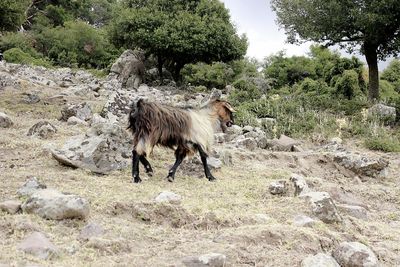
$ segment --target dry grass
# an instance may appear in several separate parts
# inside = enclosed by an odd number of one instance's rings
[[[338,242],[346,240],[363,242],[375,250],[384,266],[399,266],[400,240],[400,213],[398,208],[400,204],[398,154],[388,154],[392,161],[388,178],[384,181],[370,180],[360,185],[356,179],[348,179],[330,165],[322,165],[317,162],[318,153],[278,153],[259,151],[252,153],[238,151],[234,156],[234,165],[214,172],[218,182],[211,183],[206,180],[193,177],[182,171],[178,172],[174,184],[163,180],[174,160],[172,151],[157,149],[150,160],[155,170],[155,176],[138,185],[130,183],[130,170],[117,171],[105,176],[99,176],[80,169],[73,169],[59,165],[48,153],[46,147],[51,146],[59,147],[72,135],[83,133],[84,129],[57,121],[61,105],[20,104],[23,91],[30,91],[29,87],[17,93],[11,89],[1,92],[0,103],[1,109],[11,115],[16,124],[10,129],[0,129],[0,200],[17,198],[16,192],[30,174],[36,176],[49,187],[79,195],[90,201],[91,211],[88,221],[98,223],[104,227],[106,233],[100,239],[85,243],[77,240],[80,231],[87,222],[74,220],[58,221],[45,220],[37,216],[24,214],[10,215],[0,212],[0,262],[16,266],[23,266],[28,263],[44,266],[180,266],[180,259],[186,256],[217,252],[227,254],[228,266],[297,266],[306,255],[325,251],[330,252]],[[312,228],[300,228],[292,224],[293,217],[299,214],[311,215],[309,208],[303,200],[289,196],[278,197],[268,194],[268,183],[278,179],[287,179],[290,172],[299,172],[307,175],[315,190],[323,190],[340,185],[364,201],[370,208],[370,220],[365,221],[345,216],[345,223],[329,225],[320,222]],[[112,212],[117,202],[130,208],[138,204],[151,202],[160,192],[165,190],[172,191],[183,196],[180,212],[190,218],[179,227],[174,227],[167,223],[162,223],[162,219],[168,222],[168,215],[155,213],[158,220],[146,222],[128,212],[116,214]],[[60,250],[60,255],[53,260],[43,261],[16,250],[17,244],[32,230],[43,231]],[[49,140],[26,137],[29,126],[42,119],[50,120],[58,129],[58,133]],[[264,223],[257,223],[254,219],[254,214],[268,214],[272,219]],[[42,94],[49,96],[58,92],[42,88]],[[198,221],[208,222],[199,226]]]

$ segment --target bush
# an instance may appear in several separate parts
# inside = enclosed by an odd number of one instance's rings
[[[261,92],[254,82],[249,80],[241,79],[232,84],[234,88],[229,97],[230,101],[233,105],[239,105],[242,103],[247,102],[251,102],[260,98],[261,96]]]
[[[349,100],[355,98],[353,97],[361,95],[363,94],[360,87],[359,82],[359,76],[357,72],[353,70],[345,70],[343,74],[337,81],[335,85],[336,93],[337,94],[344,97]]]
[[[396,91],[394,86],[389,81],[385,80],[380,80],[379,84],[380,94],[380,100],[381,98],[384,102],[390,104],[388,105],[392,105],[398,102],[399,97],[400,99],[400,94],[397,92]]]
[[[399,139],[392,138],[391,136],[385,135],[381,135],[372,137],[366,139],[364,143],[367,148],[371,150],[377,150],[385,152],[400,152],[400,143]]]
[[[225,88],[225,86],[233,81],[234,73],[232,69],[228,64],[221,62],[215,62],[211,64],[200,63],[194,64],[187,64],[181,71],[184,83],[193,85],[198,86],[205,86],[208,88]]]
[[[51,67],[51,63],[48,61],[43,59],[37,58],[32,57],[30,54],[26,53],[19,48],[13,48],[4,52],[4,59],[8,62],[23,64],[34,65],[38,65],[46,67]]]
[[[26,53],[27,53],[33,57],[37,58],[41,56],[34,48],[35,39],[34,38],[31,34],[27,33],[17,32],[8,32],[10,33],[6,33],[1,37],[0,42],[0,51],[5,51],[14,48],[18,48],[22,51]]]
[[[393,60],[392,60],[388,67],[382,72],[381,79],[389,82],[393,85],[396,92],[400,93],[400,61],[399,59],[395,59]]]

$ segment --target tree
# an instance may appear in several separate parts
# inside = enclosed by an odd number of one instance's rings
[[[202,61],[208,63],[215,61],[228,61],[241,58],[245,54],[247,47],[247,40],[245,36],[238,37],[235,27],[231,23],[228,11],[223,4],[216,0],[151,0],[147,1],[141,0],[126,0],[122,5],[114,17],[110,31],[111,38],[117,47],[134,48],[139,47],[145,50],[147,54],[152,54],[157,57],[159,74],[163,73],[162,68],[165,64],[172,69],[176,80],[180,80],[180,71],[185,64]]]
[[[0,31],[15,31],[19,29],[24,21],[26,17],[26,13],[25,12],[29,2],[26,0],[14,1],[16,0],[2,0],[0,3]]]
[[[369,70],[369,99],[372,100],[379,98],[379,82],[378,59],[384,59],[391,55],[396,56],[400,50],[400,6],[397,0],[328,0],[324,1],[310,0],[272,0],[271,4],[278,17],[278,23],[285,28],[289,43],[299,42],[302,40],[320,42],[327,46],[338,44],[343,48],[347,48],[351,52],[357,49],[365,55]]]

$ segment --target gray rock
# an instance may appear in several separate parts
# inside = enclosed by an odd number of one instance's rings
[[[266,214],[255,214],[254,216],[254,220],[258,223],[262,224],[267,223],[271,221],[271,217]]]
[[[159,203],[166,202],[178,204],[181,202],[182,198],[181,196],[175,193],[167,191],[163,191],[155,198],[155,202]]]
[[[34,104],[40,102],[40,98],[37,94],[33,93],[25,93],[25,98],[23,99],[24,103],[29,104]]]
[[[48,240],[46,236],[43,234],[39,232],[34,232],[29,235],[16,247],[26,253],[31,254],[41,259],[49,259],[53,258],[58,255],[58,250],[56,246]]]
[[[368,114],[372,116],[375,116],[382,119],[394,121],[396,117],[396,108],[379,103],[380,104],[375,104],[375,105],[368,109]]]
[[[300,142],[287,136],[283,135],[281,135],[279,139],[268,140],[267,144],[267,148],[268,148],[275,151],[294,151],[293,148],[294,146],[299,145],[300,145]]]
[[[132,105],[136,105],[136,103],[139,99],[141,97],[132,91],[118,90],[111,93],[101,111],[100,116],[104,118],[113,119],[123,119],[126,123],[126,117],[129,113]]]
[[[214,133],[214,138],[216,143],[223,143],[227,140],[226,139],[227,134],[223,133],[216,133],[215,135]]]
[[[2,112],[0,112],[0,127],[3,128],[10,128],[13,124],[13,123],[9,116]]]
[[[363,244],[358,242],[343,242],[339,244],[339,245],[333,253],[333,256],[339,264],[343,267],[376,267],[380,265],[376,256],[372,250]]]
[[[367,157],[352,153],[348,152],[339,152],[334,155],[334,161],[345,168],[350,170],[359,175],[372,177],[376,177],[382,174],[388,166],[389,162],[381,157],[374,157],[376,158]]]
[[[93,237],[98,237],[102,235],[103,235],[104,231],[103,227],[93,222],[88,224],[80,231],[80,233],[78,237],[79,240],[86,241]]]
[[[231,151],[227,150],[228,149],[224,149],[219,152],[219,157],[223,164],[227,166],[229,166],[233,165],[233,157]]]
[[[203,255],[187,257],[182,260],[183,264],[187,267],[224,267],[226,262],[226,256],[222,254],[216,253],[211,253]]]
[[[342,204],[338,204],[337,206],[338,210],[342,213],[348,214],[348,215],[359,219],[366,220],[368,219],[368,215],[367,210],[363,207],[351,205]]]
[[[78,118],[74,116],[68,118],[67,123],[69,125],[77,125],[88,126],[88,123],[85,121]]]
[[[303,176],[296,174],[293,173],[290,178],[290,181],[293,182],[294,188],[295,186],[295,191],[294,195],[297,196],[301,195],[302,194],[310,192],[310,190]]]
[[[331,256],[324,253],[317,253],[319,254],[309,256],[304,259],[301,264],[301,267],[340,267],[340,266],[335,259]]]
[[[247,125],[248,126],[244,126],[242,129],[243,133],[246,133],[251,132],[255,129],[251,126]]]
[[[257,147],[257,142],[252,138],[245,138],[236,141],[236,146],[238,147],[242,147],[252,151],[256,149]]]
[[[131,149],[132,138],[129,133],[122,127],[117,124],[107,123],[101,124],[100,123],[94,125],[83,135],[73,137],[67,141],[61,149],[55,149],[51,150],[52,156],[62,164],[73,167],[86,169],[96,173],[105,174],[109,173],[110,171],[127,168],[130,163]]]
[[[135,51],[129,50],[125,50],[112,66],[110,72],[115,74],[121,82],[123,87],[129,88],[133,88],[137,89],[142,82],[144,78],[145,72],[145,66],[143,62],[144,58],[144,52],[136,50]]]
[[[222,166],[222,161],[220,159],[213,157],[208,157],[207,160],[207,166],[208,164],[209,168],[214,169],[220,169]]]
[[[335,204],[327,192],[310,192],[302,195],[301,197],[309,200],[312,212],[316,216],[321,220],[326,223],[330,223],[341,222],[342,219],[338,212]]]
[[[46,219],[60,220],[65,219],[86,219],[89,214],[89,204],[87,200],[78,196],[71,194],[65,194],[55,190],[51,189],[41,189],[43,190],[38,190],[30,196],[28,200],[22,205],[22,210],[27,213],[33,213],[38,215]]]
[[[0,202],[0,210],[4,211],[10,214],[16,214],[21,208],[21,202],[17,200],[5,200],[7,201]]]
[[[28,179],[21,188],[19,188],[17,192],[19,196],[30,196],[35,192],[40,189],[45,189],[46,187],[46,185],[39,182],[37,178],[35,177],[29,177]]]
[[[286,181],[282,180],[278,181],[275,181],[270,183],[269,188],[270,193],[274,195],[281,195],[285,194],[288,190],[287,184]]]
[[[96,113],[94,114],[93,115],[93,116],[91,120],[91,125],[99,124],[103,124],[107,122],[108,121],[97,113]]]
[[[294,225],[300,227],[311,227],[316,224],[317,221],[307,216],[303,215],[298,215],[294,217],[293,222]]]
[[[36,136],[40,138],[45,139],[49,138],[54,135],[57,131],[56,127],[51,124],[50,122],[46,121],[40,121],[32,126],[28,131],[27,135],[30,136]]]
[[[366,209],[368,209],[368,208],[367,204],[366,204],[355,196],[355,195],[340,188],[334,187],[333,187],[328,190],[328,191],[330,195],[336,202],[348,205],[355,206],[360,206]]]
[[[74,116],[82,120],[86,121],[92,118],[92,111],[89,105],[85,102],[79,104],[75,105],[69,105],[63,109],[61,111],[62,117],[61,115],[61,120],[66,121],[71,117]]]

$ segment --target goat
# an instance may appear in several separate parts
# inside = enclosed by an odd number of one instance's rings
[[[213,142],[214,134],[214,129],[219,125],[224,132],[233,125],[233,114],[235,111],[227,101],[221,100],[211,100],[200,109],[183,108],[179,108],[146,101],[141,99],[132,108],[129,115],[129,124],[128,129],[132,130],[133,138],[132,163],[132,172],[133,182],[138,183],[142,181],[139,175],[139,162],[143,163],[146,173],[152,177],[153,170],[146,157],[152,153],[154,147],[158,145],[174,149],[176,161],[169,171],[167,178],[168,182],[173,182],[175,176],[175,172],[186,156],[194,155],[197,150],[200,155],[206,177],[210,181],[216,180],[208,168],[207,159]]]

